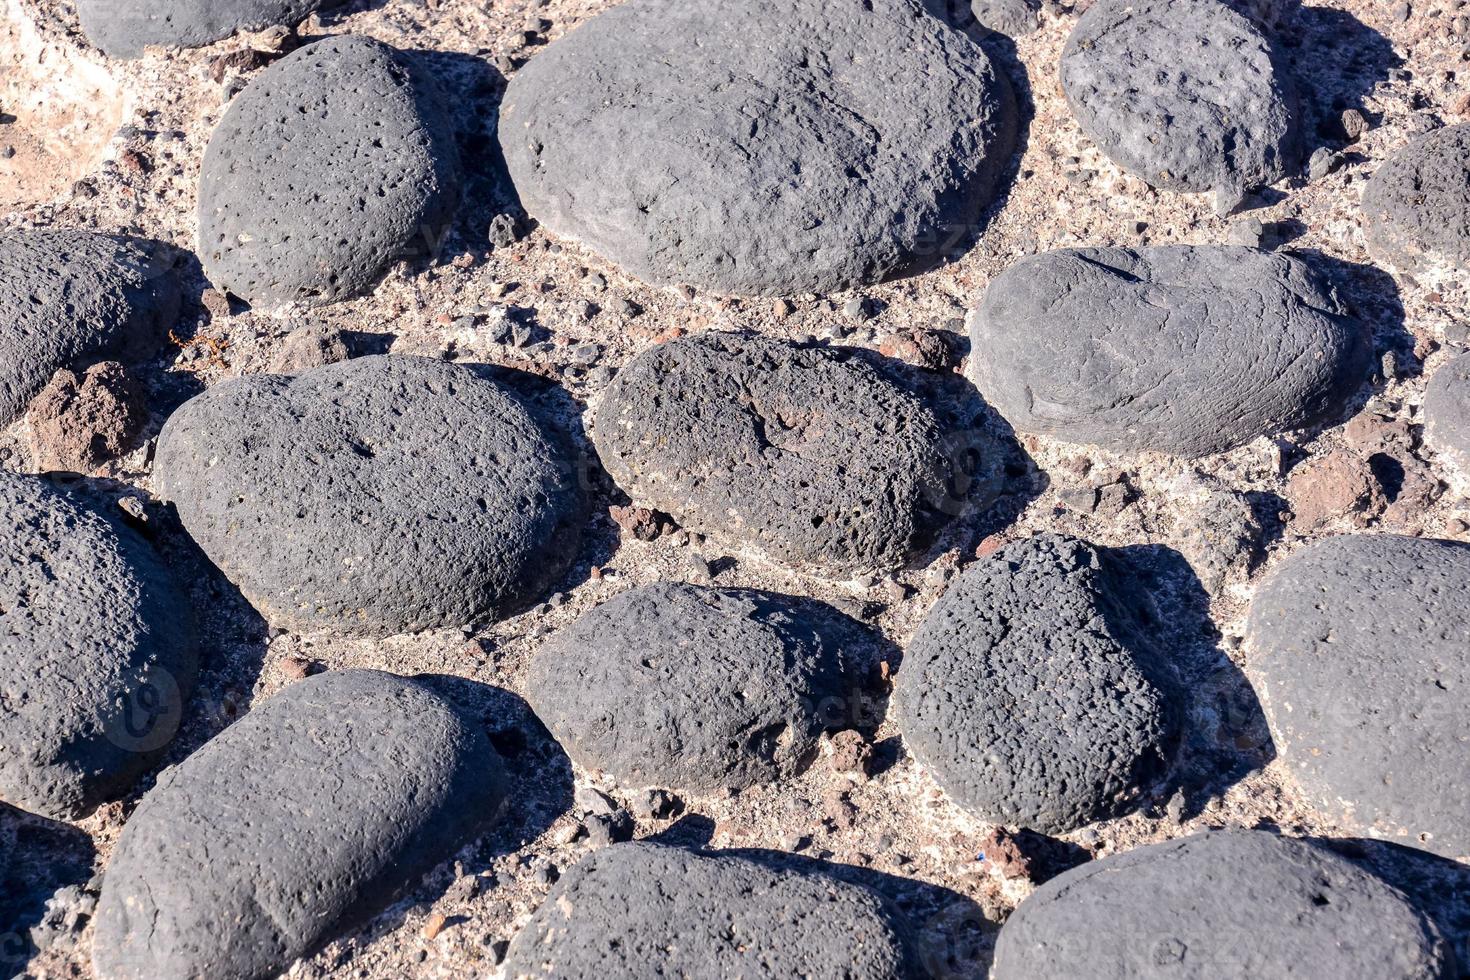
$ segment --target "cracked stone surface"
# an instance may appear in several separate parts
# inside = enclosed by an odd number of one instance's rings
[[[1338,418],[1366,380],[1373,347],[1367,328],[1347,314],[1326,279],[1293,256],[1231,246],[1168,246],[1142,249],[1110,248],[1063,249],[1020,260],[994,280],[970,319],[975,382],[985,396],[1017,429],[1124,452],[1154,451],[1196,458],[1240,447],[1259,436],[1321,424]]]
[[[1259,977],[1331,980],[1346,976],[1370,976],[1392,980],[1453,980],[1458,974],[1453,953],[1433,922],[1403,893],[1353,863],[1308,843],[1261,831],[1214,831],[1143,847],[1068,871],[1039,887],[1008,920],[997,943],[994,980],[1066,980],[1083,976],[1100,980],[1171,980],[1182,977]]]
[[[657,284],[684,283],[729,294],[782,295],[850,288],[930,266],[974,231],[982,210],[995,196],[1016,142],[1017,115],[1010,87],[980,47],[927,12],[919,0],[754,0],[734,7],[718,0],[631,0],[599,15],[539,53],[510,81],[498,129],[510,173],[525,209],[560,235],[581,241],[642,279]]]
[[[122,796],[172,741],[197,673],[197,649],[192,612],[148,542],[121,522],[121,511],[110,515],[45,480],[0,470],[0,656],[0,795],[6,803],[55,819],[78,819],[102,803]]]
[[[506,976],[590,980],[611,976],[735,976],[775,980],[790,977],[836,980],[895,980],[915,974],[903,943],[903,927],[877,895],[817,873],[775,869],[736,855],[707,854],[642,842],[614,845],[582,860],[565,875],[510,946],[505,965]]]
[[[635,502],[668,512],[685,527],[794,565],[850,572],[898,567],[922,550],[945,519],[949,467],[936,417],[920,399],[883,376],[867,361],[830,348],[799,345],[771,338],[713,332],[658,345],[632,360],[601,397],[591,434],[605,468]]]
[[[1414,274],[1432,271],[1437,266],[1461,271],[1470,266],[1470,123],[1436,129],[1413,140],[1383,161],[1369,180],[1362,194],[1365,240],[1372,255],[1401,273]]]
[[[1169,654],[1155,645],[1147,599],[1116,560],[1079,539],[1042,535],[1008,546],[960,575],[929,612],[908,646],[895,693],[895,711],[908,748],[954,800],[985,821],[1057,834],[1123,813],[1135,805],[1138,794],[1168,771],[1178,733]]]
[[[1079,19],[1062,55],[1060,70],[1065,97],[1082,128],[1115,164],[1160,189],[1193,192],[1225,191],[1233,194],[1275,183],[1295,170],[1299,156],[1295,101],[1285,77],[1278,69],[1270,42],[1250,20],[1216,0],[1099,0]]]
[[[182,522],[206,553],[257,606],[289,623],[377,635],[468,624],[518,611],[534,599],[567,567],[581,533],[585,504],[567,448],[507,388],[464,367],[422,358],[372,355],[290,376],[250,375],[210,389],[175,411],[159,436],[156,463],[162,495],[177,506]]]
[[[650,785],[702,792],[743,788],[796,775],[816,757],[821,731],[852,723],[861,679],[852,672],[846,647],[862,627],[819,603],[760,591],[715,589],[676,583],[661,583],[625,592],[581,617],[538,650],[528,678],[528,696],[538,715],[572,757],[589,770],[603,771],[628,788]]]
[[[1470,857],[1470,831],[1464,817],[1470,806],[1470,712],[1466,711],[1465,692],[1470,689],[1470,544],[1386,534],[1337,536],[1313,543],[1279,566],[1251,603],[1248,638],[1253,647],[1265,705],[1284,760],[1318,806],[1364,832],[1452,857]]]
[[[152,356],[179,317],[180,287],[174,269],[174,253],[167,246],[147,240],[75,231],[13,230],[0,233],[0,424],[7,424],[23,414],[30,400],[43,389],[58,369],[110,358],[132,362]]]
[[[165,48],[197,47],[223,39],[241,30],[257,30],[276,25],[292,27],[317,10],[334,6],[343,0],[166,0],[161,4],[144,0],[77,0],[77,11],[85,35],[107,55],[119,58],[137,58],[143,55],[145,46],[153,45]]]
[[[378,671],[345,669],[310,677],[268,700],[163,776],[134,812],[117,843],[98,904],[93,965],[101,980],[134,980],[194,976],[251,978],[274,976],[340,929],[380,910],[400,892],[490,824],[507,794],[503,769],[482,728],[414,681]]]
[[[461,162],[438,86],[409,55],[366,37],[329,37],[299,49],[265,70],[232,102],[210,139],[199,178],[198,247],[206,272],[216,285],[254,304],[321,306],[367,291],[392,262],[433,253],[458,207]]]

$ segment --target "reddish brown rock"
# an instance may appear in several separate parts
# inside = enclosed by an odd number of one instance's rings
[[[68,470],[88,472],[131,449],[148,418],[142,387],[121,363],[106,360],[91,367],[81,374],[65,369],[58,371],[29,408],[36,465],[43,470]]]

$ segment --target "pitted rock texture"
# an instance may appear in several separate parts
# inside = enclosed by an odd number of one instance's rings
[[[1033,33],[1039,25],[1040,0],[971,0],[971,11],[976,22],[987,30],[1015,37]]]
[[[1010,916],[998,938],[992,976],[997,980],[1167,980],[1236,977],[1307,980],[1333,980],[1349,976],[1404,980],[1450,980],[1457,975],[1452,951],[1432,921],[1401,892],[1351,862],[1309,844],[1262,831],[1229,830],[1206,833],[1142,847],[1074,868],[1044,884]]]
[[[528,677],[528,700],[571,757],[585,768],[606,772],[627,787],[654,785],[699,792],[744,788],[796,775],[817,755],[822,730],[849,722],[858,697],[857,682],[847,677],[844,626],[856,632],[863,628],[829,608],[772,593],[661,583],[628,591],[590,611],[539,649]]]
[[[1271,46],[1255,23],[1216,0],[1098,0],[1079,20],[1063,51],[1060,69],[1063,92],[1082,129],[1115,164],[1157,188],[1186,192],[1241,191],[1275,183],[1294,170],[1299,154],[1294,99],[1275,64]]]
[[[914,975],[904,941],[905,928],[877,895],[819,874],[775,869],[745,858],[637,842],[614,845],[588,856],[567,872],[510,945],[504,970],[507,977],[576,980],[642,976],[738,977],[766,980],[802,977],[814,980],[893,980]]]
[[[175,503],[185,526],[207,554],[254,603],[290,623],[378,635],[460,625],[517,612],[567,568],[586,514],[566,446],[503,387],[460,366],[423,358],[373,356],[342,362],[291,377],[249,375],[210,388],[175,411],[159,436],[155,467],[162,497]]]
[[[1364,240],[1374,258],[1399,272],[1418,275],[1442,268],[1450,272],[1470,268],[1470,123],[1436,129],[1412,141],[1381,164],[1363,190],[1362,203]]]
[[[1143,249],[1095,248],[1057,250],[1022,259],[993,281],[970,321],[975,381],[988,400],[1019,430],[1124,452],[1155,451],[1191,458],[1226,451],[1264,435],[1320,424],[1340,416],[1367,377],[1373,347],[1368,329],[1345,313],[1330,286],[1304,262],[1291,256],[1232,246],[1167,246]]]
[[[1042,535],[1008,546],[958,577],[923,621],[908,648],[896,683],[895,708],[906,745],[955,801],[985,821],[1059,834],[1128,811],[1138,794],[1168,772],[1177,739],[1178,720],[1172,667],[1165,652],[1154,646],[1152,605],[1116,558],[1074,538]]]
[[[160,778],[128,821],[112,854],[96,916],[92,963],[102,980],[154,980],[161,977],[261,978],[275,975],[331,937],[334,930],[368,917],[489,825],[506,795],[504,769],[480,725],[463,718],[451,705],[412,680],[372,670],[326,672],[295,684],[261,705]]]
[[[792,565],[848,572],[899,567],[927,547],[947,515],[951,467],[935,415],[922,401],[849,352],[739,334],[709,333],[658,345],[632,359],[603,394],[591,433],[605,468],[635,502],[669,513],[687,528]]]
[[[191,610],[148,543],[119,520],[41,479],[0,471],[0,716],[0,799],[21,808],[55,819],[74,819],[125,793],[173,738],[197,673],[197,650]]]
[[[145,46],[152,45],[167,48],[188,48],[206,45],[230,36],[240,30],[253,31],[277,25],[293,27],[317,10],[334,6],[343,0],[164,0],[160,3],[143,0],[77,0],[77,10],[83,31],[106,55],[119,58],[136,58],[143,55]]]
[[[993,198],[1016,143],[1017,115],[1010,87],[977,44],[924,10],[921,0],[749,0],[736,6],[714,0],[631,0],[597,16],[551,45],[512,77],[502,108],[498,133],[511,175],[524,207],[556,233],[580,240],[649,283],[687,283],[716,292],[759,295],[832,291],[900,275],[931,264],[970,235],[984,206]]]
[[[1451,457],[1470,476],[1470,353],[1462,353],[1438,369],[1431,379],[1425,393],[1424,410],[1426,435],[1433,447]]]
[[[1278,567],[1251,603],[1248,634],[1266,708],[1281,756],[1315,804],[1350,827],[1452,857],[1470,856],[1470,716],[1465,700],[1470,681],[1470,544],[1387,535],[1346,535],[1313,542]]]
[[[451,220],[459,200],[460,162],[439,89],[410,56],[365,37],[329,37],[292,53],[261,73],[231,104],[210,139],[199,178],[199,255],[212,282],[253,304],[321,306],[367,291],[392,262],[432,253]]]
[[[84,232],[43,230],[0,232],[0,426],[15,421],[60,368],[85,367],[88,362],[110,358],[134,363],[152,356],[179,316],[180,286],[174,270],[175,254],[166,246],[152,241]]]

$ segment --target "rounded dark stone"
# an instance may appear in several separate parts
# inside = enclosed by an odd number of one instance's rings
[[[213,283],[256,305],[325,305],[367,291],[392,262],[432,252],[459,204],[460,160],[438,88],[412,57],[366,37],[329,37],[294,52],[264,71],[233,101],[210,139],[201,170],[198,208],[200,257]]]
[[[1206,833],[1142,847],[1078,867],[1043,884],[1010,916],[998,938],[992,976],[997,980],[1173,980],[1177,978],[1244,977],[1338,980],[1343,977],[1372,977],[1384,980],[1450,980],[1457,975],[1452,951],[1432,921],[1398,890],[1349,861],[1307,843],[1260,831],[1231,830]]]
[[[141,57],[147,45],[169,48],[186,48],[203,46],[228,37],[240,30],[253,31],[277,25],[293,27],[317,10],[334,6],[343,0],[165,0],[161,3],[144,0],[78,0],[77,9],[83,33],[107,55],[120,58]]]
[[[904,927],[877,895],[818,873],[773,868],[746,858],[638,842],[612,845],[585,858],[566,873],[511,944],[505,962],[506,977],[581,980],[634,976],[783,978],[802,977],[817,980],[893,980],[914,975],[903,939]]]
[[[59,368],[80,367],[95,360],[114,359],[132,363],[152,356],[179,316],[180,287],[174,271],[175,254],[166,245],[146,240],[82,232],[45,230],[0,232],[0,427],[17,419]]]
[[[936,418],[920,399],[894,383],[852,352],[739,334],[710,333],[657,345],[632,360],[603,394],[591,432],[605,469],[636,502],[669,513],[687,528],[793,565],[849,572],[899,567],[925,548],[945,518],[950,469]]]
[[[688,283],[711,291],[741,294],[823,292],[874,282],[930,265],[971,233],[1014,149],[1018,119],[1011,90],[979,46],[924,10],[921,0],[748,0],[736,6],[714,0],[631,0],[593,18],[537,55],[512,78],[502,108],[498,132],[511,175],[525,208],[557,234],[580,240],[650,283]]]
[[[567,450],[506,388],[463,367],[423,358],[374,355],[287,376],[249,375],[211,388],[179,408],[160,433],[155,464],[161,496],[176,504],[184,525],[208,555],[255,604],[290,623],[380,634],[462,625],[520,610],[563,571],[574,554],[586,511]]]
[[[1470,856],[1470,714],[1464,702],[1470,681],[1470,546],[1457,542],[1386,535],[1347,535],[1317,541],[1291,556],[1270,577],[1251,603],[1248,632],[1265,705],[1281,756],[1315,804],[1346,825],[1453,857]]]
[[[1367,247],[1374,258],[1401,273],[1420,275],[1441,268],[1451,273],[1470,268],[1470,197],[1465,190],[1470,183],[1470,123],[1436,129],[1410,142],[1382,163],[1369,180],[1362,194],[1362,226]]]
[[[822,730],[853,721],[858,685],[846,677],[845,628],[861,629],[828,607],[767,592],[660,583],[628,591],[585,614],[538,650],[529,674],[527,695],[538,715],[574,760],[587,769],[606,772],[628,787],[655,785],[696,792],[743,788],[795,776],[817,755]]]
[[[1263,435],[1320,424],[1339,417],[1367,377],[1372,353],[1371,335],[1364,325],[1348,316],[1325,280],[1296,257],[1233,246],[1165,246],[1136,250],[1121,248],[1064,249],[1022,259],[993,281],[970,321],[975,381],[988,400],[1019,430],[1124,452],[1155,451],[1191,457],[1231,450]]]
[[[1014,37],[1024,36],[1032,33],[1039,27],[1040,0],[970,0],[971,12],[976,22],[984,29]]]
[[[482,728],[413,680],[375,671],[351,670],[324,673],[297,683],[269,699],[161,777],[125,825],[108,865],[96,916],[92,963],[102,980],[152,980],[159,977],[257,978],[275,976],[345,927],[373,914],[494,821],[506,793],[504,771]]]
[[[1167,773],[1178,736],[1172,665],[1153,643],[1153,615],[1147,598],[1115,557],[1072,538],[1044,534],[1007,547],[958,576],[926,617],[906,651],[896,684],[895,711],[906,745],[954,801],[985,821],[1059,834],[1128,811],[1141,791]]]
[[[1298,152],[1294,101],[1274,61],[1270,44],[1253,21],[1215,0],[1098,0],[1079,20],[1062,53],[1060,72],[1064,94],[1082,129],[1115,164],[1157,188],[1187,192],[1241,191],[1275,183],[1296,167]]]
[[[1462,353],[1438,369],[1430,380],[1425,393],[1423,406],[1426,432],[1429,441],[1437,449],[1452,458],[1470,476],[1470,353]]]
[[[0,471],[0,732],[0,798],[18,807],[56,819],[74,819],[123,794],[172,740],[197,673],[197,650],[191,610],[148,543],[120,521],[42,479]]]

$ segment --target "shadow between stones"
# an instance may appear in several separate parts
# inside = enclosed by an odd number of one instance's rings
[[[87,834],[69,824],[53,821],[0,804],[0,968],[6,977],[23,975],[30,960],[40,951],[30,930],[42,924],[46,916],[46,902],[65,887],[81,888],[94,876],[95,846]]]
[[[1176,819],[1183,820],[1199,815],[1208,799],[1274,759],[1276,752],[1263,709],[1245,674],[1222,652],[1221,635],[1209,615],[1209,597],[1188,561],[1177,551],[1164,545],[1140,545],[1099,550],[1102,557],[1135,585],[1126,611],[1103,607],[1109,621],[1121,613],[1135,622],[1109,622],[1116,634],[1159,638],[1164,664],[1172,665],[1172,676],[1162,669],[1150,680],[1175,697],[1178,740],[1172,767],[1154,789],[1154,799],[1139,801],[1155,811],[1177,793],[1184,804]],[[1160,658],[1143,651],[1139,663],[1161,665]]]
[[[1302,6],[1293,22],[1273,38],[1276,47],[1286,56],[1281,61],[1293,67],[1292,75],[1299,95],[1303,139],[1308,156],[1314,146],[1326,144],[1343,145],[1349,140],[1342,126],[1342,114],[1349,109],[1357,109],[1372,123],[1379,121],[1377,115],[1366,111],[1365,98],[1404,61],[1394,51],[1390,41],[1346,11],[1320,6]]]

